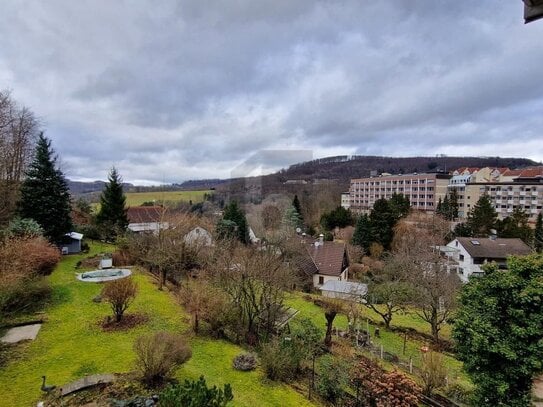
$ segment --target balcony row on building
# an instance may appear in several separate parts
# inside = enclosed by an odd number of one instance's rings
[[[440,200],[443,201],[452,190],[456,190],[458,199],[459,218],[466,218],[470,210],[484,193],[488,195],[492,202],[500,219],[507,217],[516,208],[520,208],[529,215],[533,223],[543,206],[543,166],[516,170],[511,170],[507,168],[461,168],[449,174],[438,173],[393,175],[389,174],[374,177],[351,179],[349,192],[343,193],[341,199],[341,205],[346,208],[350,208],[354,213],[367,213],[372,209],[375,201],[382,198],[389,199],[394,194],[402,194],[409,197],[412,208],[428,212],[434,212]]]

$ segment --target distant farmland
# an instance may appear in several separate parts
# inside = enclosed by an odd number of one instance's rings
[[[182,201],[187,202],[192,201],[193,204],[204,201],[204,194],[213,192],[208,190],[200,190],[198,191],[167,191],[145,192],[138,192],[126,193],[127,202],[127,206],[139,206],[146,202],[150,202],[155,201],[157,205],[162,202],[167,203],[177,203]]]

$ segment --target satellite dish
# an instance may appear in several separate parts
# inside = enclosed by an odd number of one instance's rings
[[[297,227],[299,228],[296,228],[296,233],[299,234],[301,233],[301,228]]]

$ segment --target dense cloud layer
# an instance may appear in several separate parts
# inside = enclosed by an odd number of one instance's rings
[[[47,1],[5,0],[0,15],[0,89],[11,88],[14,96],[41,116],[70,178],[103,178],[114,163],[129,182],[172,182],[197,178],[226,177],[245,168],[242,163],[249,160],[252,173],[260,171],[252,162],[262,160],[262,172],[307,158],[339,154],[419,155],[450,154],[521,156],[543,160],[543,83],[540,79],[543,62],[543,21],[523,25],[521,1],[449,1],[397,0],[369,2],[354,0],[335,1],[281,0],[258,2],[251,0],[225,1]],[[263,149],[301,151],[288,154],[258,154]]]

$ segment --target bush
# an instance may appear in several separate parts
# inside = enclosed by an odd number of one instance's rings
[[[250,353],[243,353],[236,356],[233,361],[233,366],[236,370],[245,371],[250,371],[255,369],[257,364],[257,360],[255,355]]]
[[[453,382],[448,385],[445,389],[445,395],[449,398],[458,403],[461,403],[467,405],[472,405],[474,398],[474,388],[472,387],[466,386],[458,382]]]
[[[59,249],[42,238],[35,238],[27,239],[19,238],[15,239],[5,239],[0,246],[0,286],[26,278],[35,276],[37,274],[46,275],[51,273],[61,257]]]
[[[202,375],[198,381],[193,381],[185,380],[184,384],[179,384],[171,386],[162,392],[159,397],[161,407],[176,407],[180,406],[187,407],[225,407],[233,398],[231,387],[229,384],[225,384],[223,389],[219,389],[215,386],[208,388]]]
[[[434,390],[442,387],[446,385],[447,370],[444,363],[444,358],[442,354],[431,351],[423,355],[421,370],[421,375],[420,375],[423,385],[423,392],[429,396]]]
[[[44,302],[50,298],[52,290],[48,282],[44,278],[37,277],[33,278],[23,279],[11,284],[0,287],[0,315],[5,316],[21,312],[29,312],[38,309]]]
[[[365,358],[361,358],[358,364],[353,371],[353,381],[362,387],[366,400],[367,404],[372,405],[394,407],[414,407],[419,406],[419,400],[421,389],[414,381],[405,375],[395,370],[390,372],[384,371],[380,365],[369,359]]]
[[[271,380],[275,380],[288,381],[296,376],[298,358],[293,357],[294,356],[290,346],[286,345],[284,339],[281,343],[278,339],[275,339],[261,346],[260,361],[267,378]]]
[[[331,356],[327,355],[321,358],[319,362],[318,373],[318,378],[316,384],[316,390],[326,400],[334,403],[343,397],[344,389],[348,383],[347,367],[343,366],[345,365]]]
[[[121,321],[124,313],[135,297],[137,292],[137,285],[131,277],[127,277],[112,281],[106,283],[102,290],[102,298],[109,303],[113,312],[117,322]]]
[[[27,267],[33,269],[37,274],[44,275],[48,275],[52,273],[55,267],[60,260],[61,256],[59,249],[45,240],[44,238],[39,238],[35,239],[31,239],[23,241],[20,248],[22,256],[24,256]]]
[[[51,290],[47,282],[39,276],[43,274],[50,274],[60,258],[60,251],[42,238],[33,238],[29,239],[15,238],[13,239],[5,239],[0,246],[0,315],[6,315],[35,310],[50,296]]]
[[[158,333],[139,337],[134,344],[134,348],[136,355],[136,367],[141,373],[143,382],[149,385],[156,385],[162,383],[172,372],[174,368],[184,363],[190,358],[192,354],[190,349],[184,338],[179,335],[173,334],[166,332],[156,332]]]
[[[43,237],[43,229],[35,220],[27,218],[14,218],[8,225],[5,231],[6,236],[10,238],[22,238],[26,239],[31,238]]]

